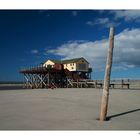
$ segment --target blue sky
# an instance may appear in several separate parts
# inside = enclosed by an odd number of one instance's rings
[[[114,25],[116,30],[115,34],[115,38],[114,57],[111,79],[118,78],[127,78],[140,79],[140,26],[140,10],[0,10],[0,81],[18,81],[22,80],[22,75],[19,74],[19,69],[27,67],[36,66],[48,59],[66,59],[80,57],[85,57],[90,63],[93,68],[92,79],[103,79],[108,45],[108,41],[109,27]]]

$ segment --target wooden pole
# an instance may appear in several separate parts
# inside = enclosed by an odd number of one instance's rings
[[[100,119],[101,121],[105,121],[106,119],[107,112],[108,108],[109,92],[110,78],[111,73],[112,61],[113,55],[114,39],[114,27],[112,27],[110,28],[109,39],[109,46],[107,60],[106,65],[106,69],[104,79],[104,84],[102,97],[101,104]]]

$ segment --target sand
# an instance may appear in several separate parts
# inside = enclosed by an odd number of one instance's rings
[[[109,104],[108,113],[108,117],[110,117],[109,121],[102,122],[96,119],[99,117],[101,96],[102,94],[102,89],[86,88],[73,89],[69,88],[70,89],[53,89],[55,90],[47,89],[43,89],[7,90],[0,90],[0,130],[140,130],[140,90],[115,89],[111,89],[110,92]]]

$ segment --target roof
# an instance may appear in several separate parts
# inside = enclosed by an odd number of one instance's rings
[[[61,60],[57,60],[49,59],[51,61],[55,63],[61,63]]]
[[[64,64],[77,62],[78,61],[82,59],[84,59],[88,64],[89,62],[87,60],[82,57],[78,58],[77,58],[65,60],[55,60],[51,59],[49,60],[55,63],[60,63]]]

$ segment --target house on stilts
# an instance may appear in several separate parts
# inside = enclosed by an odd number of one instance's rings
[[[87,87],[87,81],[92,78],[91,77],[92,68],[91,68],[89,63],[85,58],[81,57],[82,58],[77,58],[65,60],[54,60],[50,59],[43,63],[42,64],[41,66],[27,69],[20,70],[20,74],[21,72],[24,76],[25,80],[25,87],[28,88],[54,88],[73,87]]]

